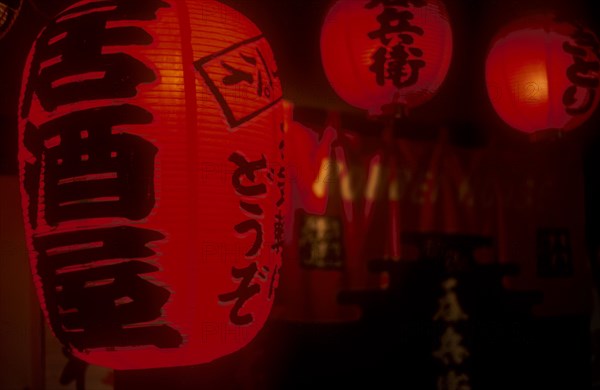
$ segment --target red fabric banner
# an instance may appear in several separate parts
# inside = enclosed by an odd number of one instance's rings
[[[290,197],[281,287],[281,300],[275,313],[282,318],[301,321],[346,321],[358,318],[357,309],[337,303],[338,292],[345,290],[386,288],[385,276],[367,272],[369,260],[416,261],[417,249],[401,242],[404,233],[436,233],[491,237],[494,247],[475,251],[476,261],[480,263],[505,262],[516,263],[521,271],[516,277],[505,278],[505,286],[510,289],[543,291],[545,301],[535,309],[538,315],[571,314],[585,312],[588,302],[589,273],[584,248],[584,225],[583,182],[579,146],[569,138],[552,143],[525,144],[517,148],[495,147],[468,149],[453,146],[446,140],[444,129],[436,142],[419,142],[358,135],[342,128],[339,113],[329,112],[324,124],[301,123],[294,115],[294,106],[288,102],[286,112],[286,139]]]

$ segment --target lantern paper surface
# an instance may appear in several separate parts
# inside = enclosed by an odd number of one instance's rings
[[[391,104],[409,107],[415,107],[427,101],[436,93],[446,76],[452,58],[452,33],[445,7],[439,0],[409,0],[393,1],[371,0],[339,0],[329,11],[321,31],[321,55],[326,76],[337,94],[349,104],[367,110],[373,115],[381,114],[383,107]]]
[[[486,64],[486,81],[490,99],[498,115],[508,124],[514,128],[527,133],[548,130],[570,131],[580,125],[591,116],[600,98],[599,82],[600,78],[600,42],[592,32],[581,26],[557,20],[553,15],[547,14],[519,20],[508,26],[497,35],[489,52]]]
[[[110,1],[82,1],[65,10],[40,33],[30,54],[23,83],[20,111],[20,165],[22,201],[32,269],[42,308],[56,336],[81,360],[118,369],[138,369],[198,364],[219,358],[246,345],[260,330],[269,314],[278,280],[281,256],[284,194],[282,92],[272,51],[260,31],[247,18],[214,0],[144,0]]]

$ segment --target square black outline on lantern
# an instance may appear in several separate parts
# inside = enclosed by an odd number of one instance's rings
[[[235,44],[227,48],[200,59],[193,63],[196,70],[201,74],[207,85],[217,100],[221,107],[232,130],[233,129],[256,117],[275,105],[283,99],[283,96],[281,96],[260,109],[240,119],[237,119],[223,95],[203,67],[205,64],[241,47],[265,38],[262,34]]]
[[[573,266],[573,254],[570,233],[568,229],[549,229],[545,228],[537,230],[537,273],[539,277],[550,278],[555,278],[568,277],[572,276],[574,271]],[[557,243],[553,249],[550,242],[552,237],[556,240],[560,240],[560,236],[565,237],[565,244]],[[553,256],[557,259],[565,259],[561,262],[552,262]]]

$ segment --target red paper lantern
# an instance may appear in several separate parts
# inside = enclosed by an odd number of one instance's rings
[[[117,369],[138,369],[198,364],[218,358],[245,346],[262,327],[270,311],[278,278],[281,258],[283,215],[283,118],[280,81],[270,46],[257,27],[239,13],[213,0],[132,0],[77,3],[58,15],[39,35],[31,52],[25,73],[20,110],[20,175],[26,231],[35,283],[44,312],[55,334],[80,360]]]
[[[368,110],[371,115],[379,115],[387,105],[414,107],[426,102],[436,93],[446,76],[452,56],[452,33],[446,9],[440,0],[339,0],[330,10],[325,20],[321,34],[321,54],[325,73],[336,93],[351,105]]]
[[[489,96],[498,115],[511,126],[526,133],[550,130],[570,131],[588,119],[598,104],[600,97],[599,89],[600,55],[598,39],[593,33],[581,26],[559,21],[552,15],[546,14],[519,20],[504,28],[496,37],[488,55],[486,65],[486,79]]]

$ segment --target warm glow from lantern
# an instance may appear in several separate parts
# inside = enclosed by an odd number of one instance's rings
[[[520,83],[521,87],[519,88],[522,92],[519,97],[522,102],[532,104],[547,104],[548,100],[548,76],[545,64],[536,64],[528,67],[524,66],[520,75]]]
[[[549,130],[568,131],[583,123],[591,114],[597,105],[600,91],[597,86],[591,87],[582,82],[583,78],[598,81],[598,74],[579,67],[576,63],[598,64],[598,58],[593,49],[587,42],[598,39],[587,30],[579,28],[563,22],[557,23],[552,15],[542,15],[517,21],[500,32],[492,44],[486,63],[486,81],[490,99],[498,115],[510,126],[527,133]],[[578,35],[587,34],[585,39],[576,38]]]

